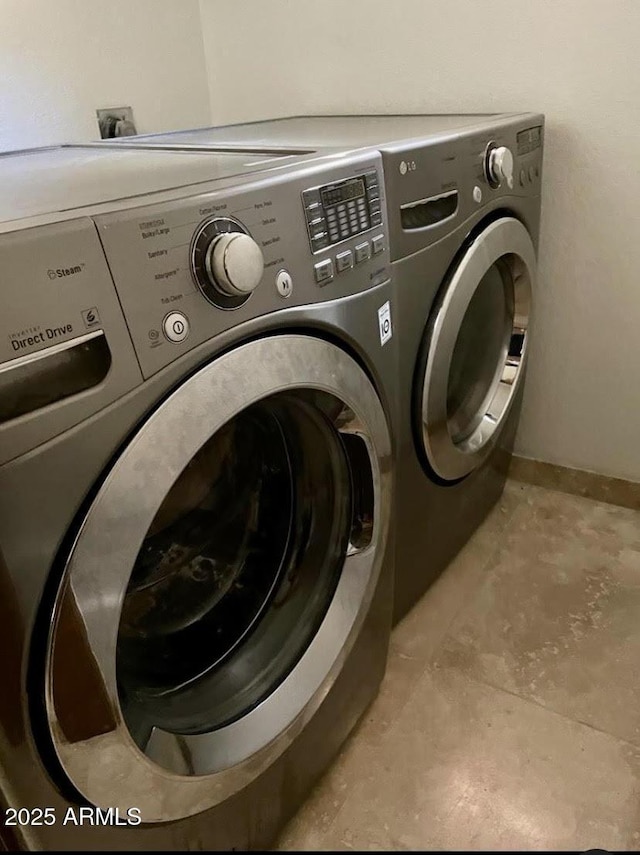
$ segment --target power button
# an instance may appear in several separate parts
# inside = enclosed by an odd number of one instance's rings
[[[166,316],[163,322],[163,330],[165,335],[168,340],[175,343],[179,343],[185,340],[188,336],[190,331],[190,327],[188,319],[184,314],[177,312],[172,312]]]

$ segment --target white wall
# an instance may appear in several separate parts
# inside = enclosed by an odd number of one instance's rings
[[[100,138],[95,113],[96,108],[132,105],[139,132],[205,125],[209,118],[209,99],[198,0],[0,0],[0,151],[59,142]]]
[[[436,0],[233,0],[201,0],[213,119],[215,123],[308,112],[424,112],[540,110],[547,114],[540,277],[537,304],[537,329],[518,444],[519,454],[640,481],[640,3],[635,0]]]
[[[391,0],[199,0],[0,0],[0,150],[97,137],[96,107],[131,104],[141,132],[306,112],[542,110],[548,117],[536,335],[518,444],[520,454],[640,481],[640,205],[638,201],[640,149],[640,2],[633,0]]]

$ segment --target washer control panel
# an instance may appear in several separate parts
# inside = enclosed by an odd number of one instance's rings
[[[345,249],[332,256],[319,261],[314,264],[315,280],[321,286],[327,284],[333,280],[335,276],[369,261],[372,257],[383,253],[387,247],[384,233],[374,235],[371,239],[363,240],[355,245],[352,249]]]
[[[311,250],[314,254],[334,245],[381,225],[382,215],[379,178],[377,170],[373,169],[341,181],[305,190],[302,195]]]
[[[293,167],[278,174],[209,186],[209,190],[194,194],[192,186],[183,198],[97,215],[94,219],[143,376],[148,377],[192,349],[235,326],[286,308],[307,306],[356,294],[386,282],[390,275],[386,215],[379,178],[382,174],[381,155],[371,151],[355,153],[340,161]],[[310,245],[310,215],[302,216],[301,200],[326,221],[327,236]]]

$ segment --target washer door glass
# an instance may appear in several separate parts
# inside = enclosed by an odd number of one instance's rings
[[[208,731],[233,721],[255,706],[281,683],[308,646],[331,602],[351,535],[353,503],[349,459],[333,421],[345,408],[339,398],[317,392],[312,403],[299,395],[285,393],[252,405],[226,424],[203,446],[176,481],[157,512],[140,549],[124,598],[118,636],[117,675],[121,708],[136,742],[144,749],[155,726],[186,734]]]
[[[501,218],[490,225],[471,243],[445,284],[432,321],[427,330],[417,373],[417,432],[430,469],[443,481],[456,481],[477,468],[491,451],[507,418],[517,390],[523,381],[531,310],[532,289],[535,273],[535,251],[525,227],[513,218]]]
[[[67,778],[88,802],[101,807],[138,807],[145,822],[171,821],[218,804],[252,781],[287,748],[330,690],[368,612],[385,556],[390,510],[390,439],[384,409],[366,373],[339,347],[307,336],[281,335],[254,341],[220,356],[184,382],[158,407],[121,451],[85,511],[66,561],[50,632],[46,670],[45,708],[52,745]]]

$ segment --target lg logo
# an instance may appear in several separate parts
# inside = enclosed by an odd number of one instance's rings
[[[408,173],[416,170],[417,168],[415,161],[411,160],[412,161],[404,161],[404,160],[400,162],[399,167],[400,174],[404,176]]]

